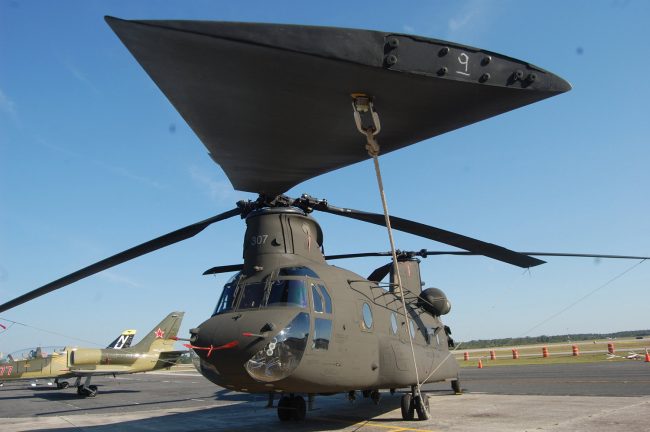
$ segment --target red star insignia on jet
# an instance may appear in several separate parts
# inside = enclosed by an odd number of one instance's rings
[[[157,338],[163,338],[165,332],[160,328],[159,328],[154,332],[156,337]]]

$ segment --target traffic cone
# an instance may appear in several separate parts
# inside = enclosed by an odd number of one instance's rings
[[[468,361],[469,359],[469,352],[464,352],[464,361]]]
[[[478,364],[478,368],[481,369],[483,368],[482,360],[480,359],[479,358]]]
[[[650,352],[649,354],[648,349],[646,349],[645,358],[645,362],[650,362]]]
[[[490,360],[496,360],[496,355],[495,350],[490,350]]]
[[[573,345],[572,348],[572,355],[575,356],[579,356],[579,349],[577,345]]]
[[[542,349],[542,354],[543,358],[545,358],[549,357],[549,352],[547,347],[545,345]]]

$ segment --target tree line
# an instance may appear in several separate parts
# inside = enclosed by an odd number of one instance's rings
[[[602,334],[596,333],[570,334],[550,336],[543,335],[532,337],[509,338],[472,340],[466,342],[462,342],[462,347],[467,349],[478,348],[488,348],[504,346],[516,346],[546,343],[569,342],[599,339],[637,337],[650,337],[650,330],[635,330],[633,331],[623,331],[619,332]]]

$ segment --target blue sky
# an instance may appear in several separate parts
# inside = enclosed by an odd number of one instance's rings
[[[137,19],[189,19],[291,23],[363,28],[416,34],[475,46],[525,60],[562,76],[574,86],[573,91],[439,137],[380,158],[391,213],[520,250],[650,255],[649,204],[650,169],[648,102],[650,98],[649,1],[616,0],[560,2],[478,1],[346,2],[250,1],[228,2],[206,1],[0,1],[0,301],[4,301],[143,241],[232,208],[235,201],[254,196],[233,190],[221,169],[208,158],[204,147],[104,22],[103,15]],[[637,262],[554,258],[529,272],[485,258],[440,257],[423,260],[422,275],[428,286],[442,287],[452,301],[452,313],[445,318],[458,340],[529,335],[613,331],[650,328],[650,263],[644,263],[611,282]],[[209,316],[229,275],[208,278],[200,274],[212,265],[240,263],[244,223],[236,218],[209,228],[200,236],[104,272],[0,315],[58,335],[16,325],[0,335],[0,351],[7,352],[33,345],[82,344],[106,345],[124,328],[137,328],[141,336],[171,310],[186,310],[182,334]],[[306,182],[288,192],[293,196],[306,192],[340,206],[381,212],[372,164],[366,161]],[[382,228],[324,215],[316,215],[324,230],[326,253],[388,250]],[[399,249],[441,248],[434,243],[398,232],[396,239]],[[336,263],[364,275],[386,262],[380,258]],[[567,312],[552,316],[578,301]]]

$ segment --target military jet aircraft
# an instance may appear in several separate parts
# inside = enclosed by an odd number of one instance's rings
[[[174,345],[184,312],[172,312],[156,326],[138,343],[131,348],[130,344],[136,331],[127,330],[105,349],[67,347],[49,350],[40,347],[20,353],[12,353],[0,361],[0,381],[31,380],[54,377],[57,389],[66,389],[70,383],[59,379],[76,378],[75,385],[79,396],[94,397],[97,393],[97,386],[90,384],[92,376],[127,374],[150,371],[169,367],[176,363],[181,355],[187,351],[173,351]],[[84,383],[80,384],[83,377]]]

